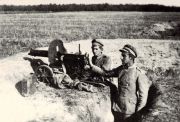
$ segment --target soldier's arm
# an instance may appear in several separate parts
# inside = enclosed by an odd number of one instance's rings
[[[92,71],[103,76],[110,77],[117,77],[118,75],[118,73],[119,67],[113,69],[108,71],[106,71],[99,67],[92,64],[93,65],[90,65]]]
[[[92,56],[92,62],[91,59],[90,60],[89,56],[87,53],[88,63],[89,65],[91,70],[94,72],[103,76],[110,77],[117,77],[118,75],[118,69],[120,68],[116,68],[108,71],[109,66],[110,68],[111,66],[110,65],[112,64],[106,64],[112,61],[110,59],[105,62],[105,67],[103,67],[107,69],[108,70],[106,70],[95,65],[94,64],[94,60]]]
[[[148,95],[148,93],[150,85],[148,79],[145,74],[140,73],[138,77],[137,82],[138,92],[137,90],[138,94],[138,97],[139,95],[138,100],[137,107],[137,111],[141,110],[146,104]]]

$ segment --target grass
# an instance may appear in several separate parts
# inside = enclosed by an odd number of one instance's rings
[[[62,39],[63,41],[67,42],[86,39],[99,38],[107,39],[126,38],[149,38],[166,39],[170,39],[165,33],[165,36],[160,36],[156,37],[147,35],[142,35],[138,32],[140,32],[146,28],[150,27],[152,24],[160,22],[169,22],[167,21],[179,22],[180,13],[170,12],[172,13],[164,12],[166,13],[159,12],[155,13],[149,12],[105,12],[62,12],[60,13],[40,13],[6,14],[0,14],[1,19],[0,22],[0,29],[0,58],[17,53],[22,51],[27,50],[31,47],[33,48],[45,46],[48,46],[49,42],[56,38]],[[179,39],[180,37],[179,35],[177,36],[171,37],[171,39]]]

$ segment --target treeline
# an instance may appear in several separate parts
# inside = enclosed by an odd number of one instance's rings
[[[111,5],[106,3],[104,4],[92,4],[88,5],[82,4],[62,4],[56,5],[58,4],[38,5],[23,5],[19,6],[9,5],[1,5],[0,7],[0,11],[33,11],[50,12],[54,12],[71,11],[138,11],[153,12],[157,12],[155,11],[162,12],[180,12],[180,7],[170,6],[159,5],[155,4],[141,5],[132,4],[128,4],[122,5],[124,4],[115,5]]]

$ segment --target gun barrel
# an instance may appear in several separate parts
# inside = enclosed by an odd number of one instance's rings
[[[37,50],[31,49],[29,53],[28,54],[28,55],[35,56],[44,57],[48,57],[48,51],[44,50]]]
[[[60,58],[63,54],[64,56],[64,58],[67,59],[72,59],[77,60],[78,59],[83,60],[84,59],[84,55],[69,54],[64,54],[57,52],[57,58]],[[31,49],[29,53],[28,54],[28,55],[35,56],[44,57],[48,57],[48,51],[44,50],[37,50]]]

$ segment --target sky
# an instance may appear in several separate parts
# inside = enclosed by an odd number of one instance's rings
[[[180,8],[180,0],[0,0],[0,5],[5,5],[3,4],[10,5],[30,5],[47,4],[51,3],[60,4],[69,4],[73,3],[80,4],[96,4],[101,3],[118,4],[158,4],[172,6],[179,6]]]

